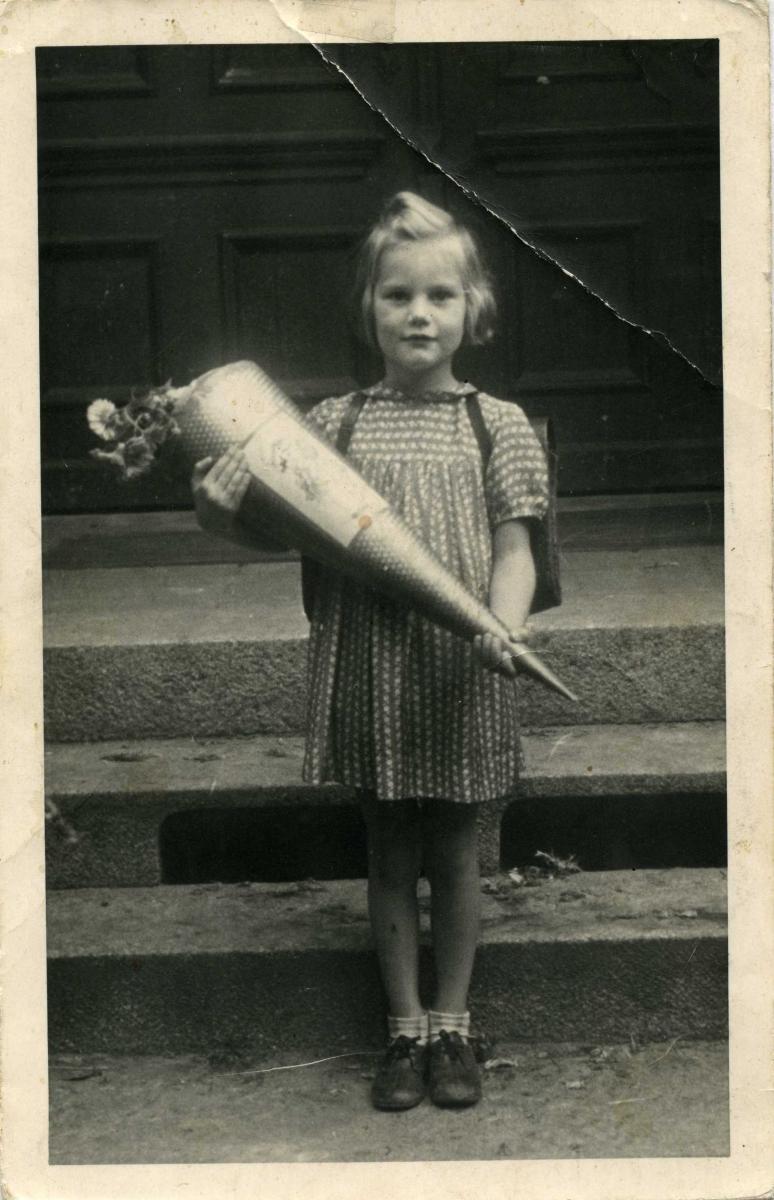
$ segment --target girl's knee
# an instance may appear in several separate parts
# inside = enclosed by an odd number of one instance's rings
[[[449,802],[436,802],[428,815],[427,838],[428,860],[428,871],[433,887],[454,888],[464,880],[468,881],[478,875],[478,823],[476,806],[457,804]]]

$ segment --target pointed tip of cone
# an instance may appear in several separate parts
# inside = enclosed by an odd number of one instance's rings
[[[578,702],[578,696],[564,685],[558,678],[543,662],[538,655],[524,646],[512,656],[518,668],[531,675],[543,684],[574,703]]]
[[[579,703],[579,697],[562,683],[555,675],[551,674],[549,679],[545,674],[538,677],[551,688],[566,699],[574,703]]]

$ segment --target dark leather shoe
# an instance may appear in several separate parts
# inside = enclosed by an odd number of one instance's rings
[[[443,1107],[463,1107],[473,1105],[481,1099],[481,1078],[473,1047],[457,1033],[441,1030],[438,1039],[431,1043],[429,1055],[429,1096],[435,1105]]]
[[[421,1102],[425,1095],[426,1047],[419,1044],[418,1039],[400,1035],[391,1041],[378,1068],[371,1089],[372,1102],[376,1108],[384,1110],[402,1110],[412,1108]]]

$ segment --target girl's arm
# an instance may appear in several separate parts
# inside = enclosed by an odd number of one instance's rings
[[[531,550],[529,530],[526,521],[511,519],[496,525],[493,538],[493,559],[489,598],[489,606],[517,640],[523,640],[529,635],[525,627],[536,585],[536,573]],[[482,635],[475,639],[474,645],[484,664],[492,669],[505,668],[508,674],[517,674],[506,642],[491,635]]]
[[[495,530],[493,540],[493,561],[489,601],[490,607],[510,631],[521,629],[527,621],[536,585],[536,574],[531,549],[529,529],[525,521],[514,519],[500,523]]]

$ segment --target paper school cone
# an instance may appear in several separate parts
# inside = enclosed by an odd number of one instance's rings
[[[235,444],[241,445],[252,478],[239,515],[243,525],[339,570],[467,639],[489,632],[512,644],[515,665],[569,699],[577,699],[530,649],[513,641],[504,625],[449,572],[391,508],[386,500],[307,422],[284,393],[254,362],[240,361],[209,371],[186,388],[162,393],[175,396],[173,416],[180,442],[191,464],[207,457],[217,458]]]
[[[510,641],[508,631],[489,609],[478,601],[428,550],[378,492],[301,417],[293,404],[265,373],[253,362],[238,362],[209,372],[192,383],[190,399],[176,416],[183,444],[193,462],[208,455],[219,455],[235,442],[241,442],[252,479],[242,514],[243,521],[253,521],[296,548],[419,611],[432,620],[466,638],[488,632]],[[569,699],[577,699],[535,654],[521,643],[513,643],[516,668],[528,673]]]

